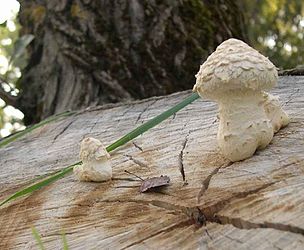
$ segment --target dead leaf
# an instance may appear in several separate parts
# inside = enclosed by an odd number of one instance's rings
[[[142,193],[150,190],[154,188],[165,186],[169,185],[170,181],[170,178],[167,176],[162,176],[162,175],[159,177],[155,177],[149,178],[143,181],[140,187],[140,192],[142,192]]]

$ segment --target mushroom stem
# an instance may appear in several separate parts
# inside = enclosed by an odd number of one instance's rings
[[[220,100],[217,100],[219,104],[219,114],[220,120],[218,134],[218,140],[219,146],[223,154],[231,161],[239,161],[251,157],[257,149],[265,148],[269,143],[273,136],[273,130],[272,125],[266,115],[263,105],[263,98],[262,93],[254,91],[234,91],[232,92],[226,92],[225,96],[221,96]]]

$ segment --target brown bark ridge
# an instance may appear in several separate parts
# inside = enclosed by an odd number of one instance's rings
[[[33,249],[37,245],[29,227],[36,226],[47,249],[62,249],[61,230],[65,231],[70,249],[268,249],[304,249],[304,126],[304,77],[280,77],[279,86],[272,92],[279,95],[284,108],[291,117],[291,123],[275,135],[270,145],[249,159],[232,164],[219,153],[216,142],[217,120],[217,107],[214,103],[199,99],[179,112],[174,116],[111,154],[113,166],[113,180],[105,183],[80,183],[72,176],[68,176],[24,199],[19,200],[0,208],[0,249]],[[190,90],[168,96],[152,98],[140,101],[92,108],[35,130],[31,134],[0,149],[0,200],[25,185],[35,177],[58,170],[78,160],[79,142],[86,136],[92,136],[101,140],[107,145],[141,123],[165,110],[189,95]],[[125,170],[144,178],[166,175],[171,179],[170,185],[154,192],[140,193],[140,180],[126,173]],[[180,171],[180,164],[184,168],[186,186]]]
[[[19,84],[21,95],[18,106],[25,114],[25,124],[35,123],[50,115],[71,109],[73,110],[93,105],[136,99],[146,98],[151,96],[168,94],[174,92],[188,89],[193,85],[194,75],[198,70],[200,64],[214,49],[220,42],[230,37],[245,39],[242,15],[234,0],[229,0],[183,0],[179,1],[165,0],[161,1],[151,0],[111,0],[101,1],[79,0],[57,0],[47,1],[21,0],[20,20],[23,34],[34,33],[35,39],[29,47],[30,60]]]

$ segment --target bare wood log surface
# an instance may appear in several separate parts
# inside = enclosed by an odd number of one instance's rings
[[[25,198],[11,203],[0,209],[0,249],[36,249],[36,243],[31,233],[31,226],[36,226],[47,249],[62,249],[61,230],[65,231],[70,249],[304,249],[304,243],[304,87],[304,77],[286,76],[280,78],[279,85],[272,93],[279,95],[285,109],[291,117],[291,123],[275,135],[271,143],[265,150],[257,152],[252,158],[236,163],[231,163],[220,155],[216,142],[217,120],[217,105],[205,100],[198,100],[179,112],[174,116],[111,154],[112,158],[114,177],[112,181],[104,183],[79,183],[72,174]],[[103,141],[106,146],[136,126],[174,105],[191,93],[187,91],[163,97],[152,98],[137,102],[92,108],[60,121],[54,122],[35,130],[23,138],[8,145],[0,150],[0,200],[27,184],[33,178],[62,168],[78,160],[79,143],[86,136],[92,136]],[[124,172],[125,169],[144,178],[167,175],[171,178],[171,185],[156,192],[144,193],[139,192],[140,181]],[[184,168],[187,185],[183,182],[180,167]]]

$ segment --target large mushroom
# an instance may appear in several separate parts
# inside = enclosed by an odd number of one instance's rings
[[[275,125],[271,122],[281,120],[274,117],[270,118],[267,116],[276,116],[284,114],[284,125],[280,124],[279,128],[288,124],[287,116],[278,103],[270,96],[264,92],[273,88],[276,84],[278,77],[277,69],[268,59],[242,41],[235,39],[228,39],[218,46],[215,52],[211,54],[201,66],[196,78],[196,83],[193,89],[201,96],[216,101],[219,106],[219,115],[220,119],[218,133],[217,137],[219,146],[224,156],[233,162],[245,159],[251,157],[257,149],[265,148],[269,144],[273,137]],[[275,105],[277,109],[276,112],[269,110],[270,105]]]
[[[80,153],[79,155],[83,165],[75,166],[73,170],[78,180],[83,181],[87,181],[100,182],[110,180],[112,177],[112,168],[111,164],[109,160],[110,156],[103,145],[99,140],[94,138],[89,137],[82,140],[81,144]]]

